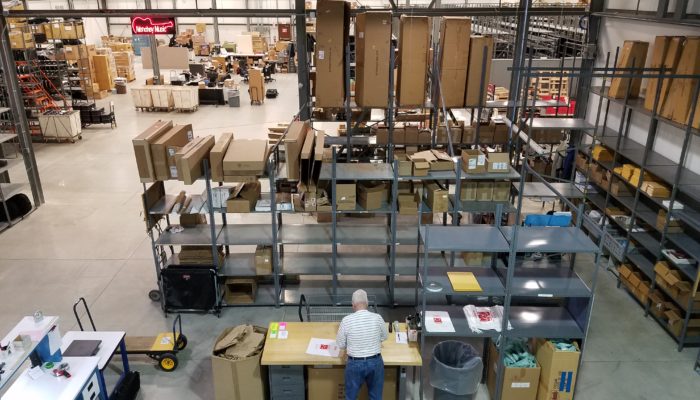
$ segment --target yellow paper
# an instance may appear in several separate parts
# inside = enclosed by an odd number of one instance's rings
[[[447,272],[448,277],[452,285],[454,291],[468,291],[473,292],[482,291],[482,289],[473,273],[471,272]]]

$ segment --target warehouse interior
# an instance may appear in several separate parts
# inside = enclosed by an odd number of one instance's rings
[[[333,340],[355,289],[367,290],[370,308],[407,338],[405,343],[392,331],[381,348],[385,366],[383,399],[695,399],[700,388],[700,271],[700,1],[362,0],[212,0],[211,4],[190,0],[18,0],[2,2],[0,65],[0,303],[0,399],[68,398],[139,399],[343,399],[343,355],[310,355],[309,339]],[[473,351],[480,368],[452,378],[471,385],[441,384],[437,348],[445,343]],[[263,333],[257,349],[241,359],[219,345],[240,327]],[[91,357],[66,356],[69,341],[93,330],[101,342]],[[492,325],[469,318],[469,309],[495,316]],[[478,289],[456,287],[458,274],[469,274]],[[136,29],[164,29],[165,34],[135,34]],[[65,365],[74,377],[54,375]],[[117,333],[113,343],[102,332]]]

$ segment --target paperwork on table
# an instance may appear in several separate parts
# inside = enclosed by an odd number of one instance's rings
[[[455,332],[455,330],[448,312],[442,311],[425,311],[425,326],[428,332]]]
[[[335,341],[330,339],[311,338],[308,346],[306,352],[306,354],[318,356],[331,357],[338,357],[340,350]]]

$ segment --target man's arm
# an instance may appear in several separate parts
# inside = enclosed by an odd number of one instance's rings
[[[387,326],[382,317],[378,315],[378,319],[380,324],[380,337],[381,341],[384,341],[388,339],[388,333]]]
[[[339,329],[337,333],[336,342],[337,346],[342,349],[345,349],[347,344],[347,334],[345,330],[344,320],[339,324]]]

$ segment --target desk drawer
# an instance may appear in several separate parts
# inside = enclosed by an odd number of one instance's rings
[[[305,394],[306,391],[304,385],[298,385],[283,385],[271,386],[270,394],[271,400],[305,400],[306,397]]]
[[[300,385],[303,389],[304,385],[304,366],[269,366],[269,378],[271,387],[282,385]]]

